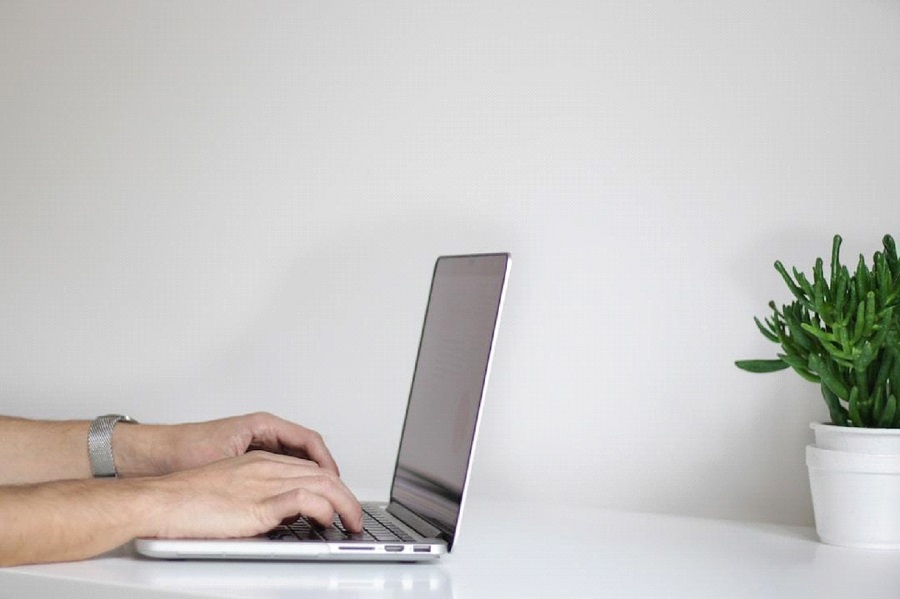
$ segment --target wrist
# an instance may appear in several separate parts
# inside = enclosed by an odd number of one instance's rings
[[[113,431],[112,444],[114,459],[118,476],[122,478],[157,476],[167,472],[162,463],[161,455],[166,445],[162,439],[165,426],[161,425],[133,424],[117,425]]]
[[[177,504],[177,496],[168,490],[167,477],[143,477],[123,480],[116,483],[123,495],[122,499],[128,502],[136,508],[135,521],[130,523],[130,538],[149,537],[161,537],[165,535],[170,525],[172,507]]]

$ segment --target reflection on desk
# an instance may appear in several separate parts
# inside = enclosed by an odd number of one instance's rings
[[[197,593],[224,597],[232,595],[236,589],[253,589],[253,596],[262,598],[289,597],[356,597],[363,599],[370,597],[397,597],[406,596],[451,599],[453,595],[449,578],[442,568],[429,564],[388,564],[368,563],[346,564],[335,562],[307,563],[253,564],[245,562],[227,564],[224,569],[221,563],[207,562],[177,562],[164,569],[153,567],[136,571],[130,582],[157,589],[190,590]]]
[[[0,597],[90,596],[94,598],[228,597],[281,598],[326,597],[330,598],[423,597],[465,599],[507,597],[528,598],[548,597],[683,598],[822,599],[856,597],[871,599],[900,597],[900,551],[851,550],[819,544],[812,528],[572,508],[561,522],[539,523],[543,512],[539,504],[504,503],[471,498],[462,532],[452,554],[433,564],[202,562],[167,562],[138,557],[129,546],[88,562],[0,569]]]
[[[325,562],[177,561],[154,560],[137,554],[129,544],[96,559],[72,563],[22,567],[0,571],[0,597],[54,597],[63,593],[67,596],[89,596],[93,598],[206,597],[250,597],[259,598],[352,597],[361,599],[381,597],[428,597],[450,599],[454,596],[447,571],[432,563],[414,564]]]

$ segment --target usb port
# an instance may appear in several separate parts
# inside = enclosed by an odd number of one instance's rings
[[[431,552],[431,547],[428,545],[418,545],[414,546],[414,552],[424,553],[428,553]]]
[[[389,552],[402,552],[403,550],[403,546],[401,545],[385,545],[385,550]]]

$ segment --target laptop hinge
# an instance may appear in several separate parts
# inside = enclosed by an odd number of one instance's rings
[[[386,510],[425,538],[444,538],[442,531],[415,514],[415,513],[395,501],[391,501],[387,506]]]

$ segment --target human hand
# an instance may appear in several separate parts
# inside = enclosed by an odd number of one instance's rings
[[[83,559],[100,554],[137,537],[194,538],[230,538],[254,536],[303,515],[322,525],[330,525],[336,513],[348,531],[361,532],[362,514],[359,504],[335,473],[305,459],[259,451],[252,451],[241,456],[217,461],[208,465],[163,476],[131,478],[113,481],[106,479],[70,479],[28,484],[0,485],[0,518],[4,528],[0,538],[0,566]],[[53,532],[53,543],[48,543],[44,531]]]
[[[303,515],[324,526],[330,525],[336,513],[347,529],[353,532],[362,531],[362,511],[357,500],[334,472],[306,459],[260,451],[251,451],[243,455],[165,476],[132,480],[122,484],[140,486],[139,493],[148,503],[146,526],[138,535],[166,538],[224,538],[254,536],[272,529],[284,521]]]
[[[312,461],[321,468],[339,477],[339,469],[319,433],[268,413],[261,412],[205,422],[173,425],[117,425],[113,444],[117,469],[122,476],[149,476],[162,475],[203,466],[223,459],[237,457],[255,449]]]

